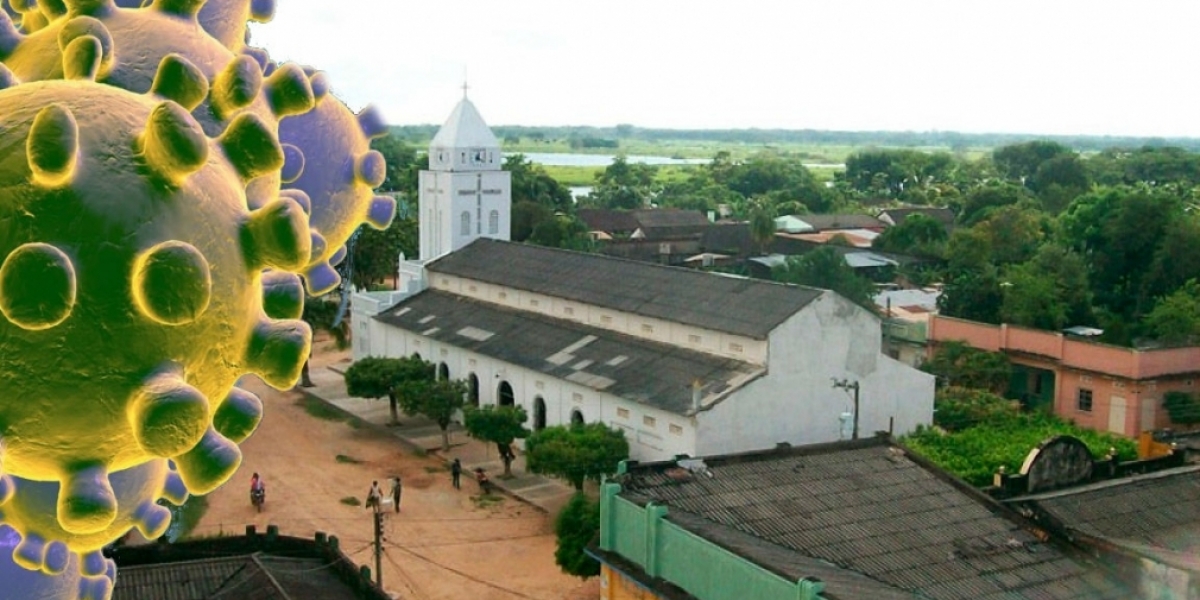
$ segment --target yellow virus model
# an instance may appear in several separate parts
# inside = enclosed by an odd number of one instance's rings
[[[213,427],[213,418],[241,375],[251,371],[279,388],[293,384],[308,349],[310,332],[302,321],[271,321],[263,308],[262,272],[265,268],[296,269],[308,263],[311,249],[303,208],[289,198],[278,198],[251,213],[243,191],[249,180],[283,164],[283,152],[265,124],[252,113],[242,113],[217,140],[209,139],[167,86],[148,97],[91,81],[102,63],[101,41],[84,35],[64,48],[64,71],[71,80],[15,84],[0,92],[4,147],[9,149],[0,168],[0,257],[0,359],[16,368],[0,370],[0,439],[4,446],[3,471],[29,480],[60,482],[55,515],[63,530],[77,535],[102,531],[112,524],[119,508],[107,474],[157,458],[173,457],[189,490],[203,494],[225,481],[239,463],[237,445]]]
[[[300,320],[306,291],[323,294],[337,285],[336,265],[350,236],[362,223],[386,228],[396,208],[393,199],[373,195],[385,172],[384,160],[368,143],[387,129],[373,109],[356,115],[330,95],[323,73],[271,62],[264,51],[246,46],[246,21],[268,21],[274,12],[274,0],[0,0],[0,275],[0,598],[108,600],[117,572],[99,550],[134,528],[149,538],[164,534],[171,518],[161,499],[178,504],[191,494],[206,494],[228,480],[241,462],[240,444],[262,420],[263,403],[236,383],[249,373],[282,390],[294,384],[310,348],[311,330]]]

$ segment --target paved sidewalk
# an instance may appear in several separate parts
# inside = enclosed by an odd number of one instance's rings
[[[484,443],[469,437],[459,424],[455,423],[449,427],[450,450],[443,453],[441,430],[436,424],[425,418],[400,414],[399,426],[389,426],[390,410],[388,401],[350,397],[347,393],[342,372],[348,365],[339,364],[311,369],[310,376],[316,387],[295,389],[393,435],[402,443],[415,450],[425,451],[449,464],[456,457],[463,465],[462,485],[465,490],[478,491],[473,474],[476,467],[483,467],[493,486],[506,493],[554,516],[574,494],[574,489],[563,481],[526,473],[524,454],[520,452],[512,465],[513,478],[502,479],[503,465],[495,445]]]

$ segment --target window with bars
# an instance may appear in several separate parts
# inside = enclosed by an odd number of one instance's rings
[[[1087,412],[1091,412],[1093,409],[1093,391],[1089,389],[1079,388],[1077,396],[1077,410]]]

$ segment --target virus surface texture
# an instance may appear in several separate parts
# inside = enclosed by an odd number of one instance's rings
[[[360,223],[387,226],[395,204],[372,194],[384,171],[383,158],[368,145],[385,127],[374,111],[356,115],[330,95],[322,74],[292,65],[270,63],[265,52],[245,46],[247,21],[267,22],[274,13],[274,0],[6,0],[0,15],[0,510],[0,598],[109,600],[118,575],[100,550],[134,529],[150,539],[166,532],[171,516],[161,499],[179,505],[191,494],[205,495],[228,480],[241,463],[239,444],[252,434],[262,417],[262,402],[236,383],[250,373],[280,390],[294,385],[311,347],[311,332],[300,317],[306,292],[333,288],[324,270]],[[288,119],[310,130],[281,136]]]
[[[324,73],[309,71],[312,77],[311,88],[316,99],[316,106],[310,111],[282,119],[279,132],[281,141],[301,151],[305,160],[301,175],[284,187],[302,191],[311,202],[310,226],[322,239],[324,245],[313,249],[312,261],[305,274],[310,294],[317,295],[326,293],[338,285],[339,277],[332,267],[344,254],[344,244],[362,223],[382,230],[391,223],[396,210],[394,198],[374,195],[373,190],[381,184],[385,176],[385,161],[380,153],[370,149],[370,139],[386,134],[386,126],[378,112],[370,106],[357,115],[329,92]]]

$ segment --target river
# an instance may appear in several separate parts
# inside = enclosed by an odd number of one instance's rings
[[[547,166],[566,166],[605,167],[610,166],[617,155],[566,153],[521,153],[529,160],[535,163]],[[710,163],[712,159],[700,158],[674,158],[659,156],[626,155],[626,160],[630,163],[653,165],[697,165]],[[504,153],[510,155],[516,153]]]

